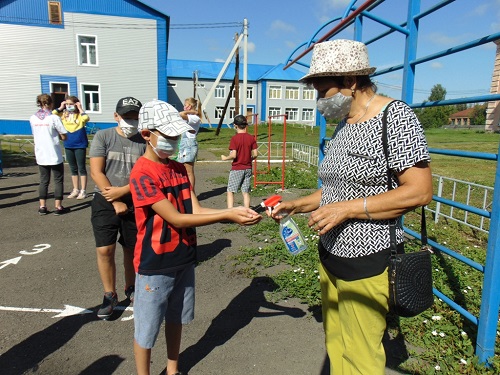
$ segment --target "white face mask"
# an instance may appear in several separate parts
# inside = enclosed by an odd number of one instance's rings
[[[75,110],[75,106],[71,105],[67,105],[66,108],[67,111],[70,112],[74,112]]]
[[[338,93],[328,98],[321,98],[317,100],[317,108],[320,113],[327,119],[341,119],[345,118],[348,114],[350,110],[353,98],[350,96],[346,96],[340,93]]]
[[[154,151],[160,159],[165,159],[173,155],[177,152],[178,144],[178,140],[168,139],[155,133],[151,132],[153,134],[157,137],[157,143],[156,147],[149,142]]]
[[[119,123],[119,126],[126,137],[129,138],[138,133],[138,129],[137,128],[138,124],[138,120],[128,119],[121,119]]]

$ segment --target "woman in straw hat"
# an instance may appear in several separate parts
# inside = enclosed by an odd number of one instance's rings
[[[340,119],[319,170],[322,187],[311,195],[283,202],[272,211],[271,216],[280,220],[282,211],[292,214],[310,212],[309,225],[319,232],[320,273],[325,339],[331,366],[331,374],[352,374],[381,375],[385,373],[385,355],[382,339],[386,326],[389,290],[387,268],[389,256],[389,223],[396,221],[397,244],[403,244],[403,230],[400,218],[405,213],[430,202],[432,198],[432,181],[428,148],[422,127],[411,108],[404,103],[376,94],[376,87],[368,76],[376,70],[369,63],[367,48],[363,43],[349,40],[334,40],[315,44],[309,73],[300,80],[315,88],[318,94],[317,109],[326,119]],[[387,106],[388,159],[394,190],[387,190],[387,165],[382,144],[382,115]]]

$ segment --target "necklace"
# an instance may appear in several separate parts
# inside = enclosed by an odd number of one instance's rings
[[[354,123],[358,123],[358,121],[366,115],[367,111],[368,108],[371,102],[375,96],[375,92],[372,97],[368,100],[365,106],[364,111],[357,119]]]

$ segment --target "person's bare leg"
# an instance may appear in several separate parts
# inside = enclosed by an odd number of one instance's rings
[[[78,190],[79,190],[79,176],[77,175],[72,175],[71,178],[73,187],[73,191]]]
[[[98,247],[96,248],[97,258],[97,263],[98,269],[101,279],[105,293],[108,292],[116,292],[116,275],[115,254],[116,244],[106,246]]]
[[[123,247],[123,263],[124,267],[125,283],[125,288],[129,288],[128,287],[135,284],[135,272],[134,268],[133,261],[134,250],[129,248]]]
[[[139,375],[150,375],[150,367],[151,349],[142,348],[134,339],[134,354],[137,373]]]
[[[87,183],[87,176],[80,176],[80,189],[86,191]]]
[[[178,364],[181,341],[182,329],[182,324],[166,323],[165,326],[165,333],[167,348],[167,354],[168,358],[166,368],[166,375],[171,375],[176,373],[179,371]]]
[[[227,207],[229,208],[233,208],[234,204],[234,193],[228,191],[227,194]]]
[[[243,197],[243,203],[244,207],[249,208],[250,206],[250,193],[242,193]]]
[[[188,177],[193,189],[193,192],[195,189],[195,180],[194,167],[194,163],[192,162],[187,162],[183,164],[186,168],[187,173]]]

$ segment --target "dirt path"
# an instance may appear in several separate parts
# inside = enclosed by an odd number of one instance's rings
[[[90,201],[65,200],[64,204],[72,209],[71,213],[61,216],[38,216],[37,211],[38,169],[34,167],[4,168],[5,177],[0,180],[1,235],[0,254],[0,372],[5,375],[30,374],[135,374],[132,348],[133,328],[132,313],[123,302],[113,321],[96,320],[95,310],[102,300],[101,287],[95,264],[95,250],[90,221]],[[322,326],[307,310],[307,306],[291,300],[274,304],[266,301],[265,293],[273,288],[272,280],[264,275],[251,279],[232,273],[229,257],[238,253],[240,246],[249,244],[245,228],[227,232],[227,223],[198,228],[200,266],[196,268],[196,310],[194,322],[184,328],[180,369],[191,375],[233,375],[248,374],[271,375],[305,374],[324,375],[329,373],[324,349]],[[196,164],[197,190],[202,205],[209,207],[225,207],[225,186],[214,185],[212,178],[219,175],[226,176],[230,164],[215,162],[214,156],[207,152],[200,155],[200,162]],[[164,368],[166,356],[164,339],[161,333],[152,354],[152,374],[160,374]],[[118,276],[119,293],[123,286],[123,276],[119,265]],[[81,308],[64,316],[69,306]],[[65,191],[70,192],[70,180],[66,178]],[[261,199],[252,197],[252,203],[257,204]],[[118,265],[122,255],[117,252]],[[391,369],[386,374],[396,374]]]

